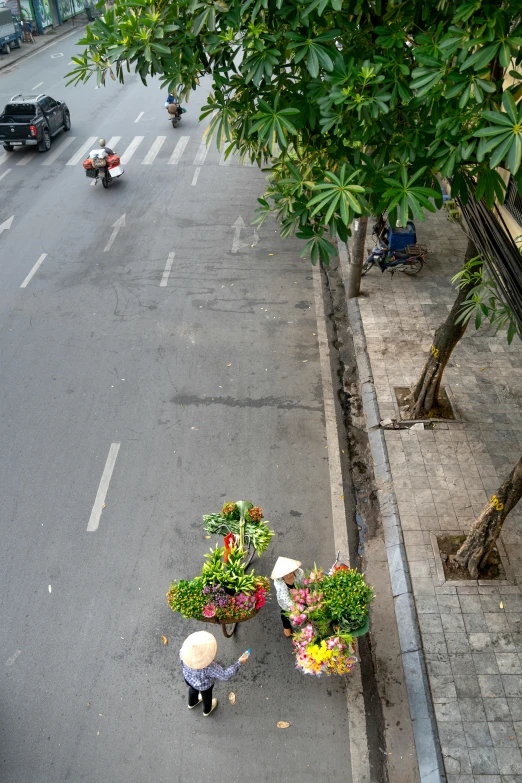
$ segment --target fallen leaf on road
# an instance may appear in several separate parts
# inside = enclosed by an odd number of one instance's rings
[[[168,645],[168,638],[164,635],[162,635],[161,638],[161,640],[164,645]]]
[[[271,256],[275,255],[272,253],[267,254],[270,256]]]
[[[280,728],[288,728],[290,725],[290,723],[285,721],[280,721],[277,723],[277,727]]]
[[[232,363],[228,363],[227,366],[228,367],[232,366]]]
[[[235,703],[236,699],[235,694],[234,692],[230,692],[229,697],[229,701],[233,706]]]
[[[102,508],[105,508],[106,506],[105,502],[104,504],[103,502]]]
[[[499,605],[499,608],[503,609],[504,607],[502,600]]]
[[[212,536],[208,535],[204,537],[207,539],[210,539],[211,537]]]
[[[50,584],[48,587],[49,593],[53,592],[52,591],[52,587]]]

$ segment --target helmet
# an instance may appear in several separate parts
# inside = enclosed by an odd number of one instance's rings
[[[104,147],[106,146],[106,142],[104,138],[100,138],[99,141],[99,143],[100,147]]]

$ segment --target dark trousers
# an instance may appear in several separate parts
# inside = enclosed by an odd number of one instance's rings
[[[284,628],[293,631],[292,626],[290,621],[288,617],[282,611],[281,613],[281,617],[283,625]]]
[[[212,706],[212,698],[213,686],[206,690],[201,691],[201,692],[196,689],[186,681],[189,688],[188,701],[189,707],[193,707],[198,703],[198,699],[199,693],[201,693],[203,706],[203,711],[206,713],[210,713]]]

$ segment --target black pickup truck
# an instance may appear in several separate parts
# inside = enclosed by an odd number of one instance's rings
[[[37,145],[40,152],[48,151],[51,145],[51,138],[61,130],[68,131],[71,127],[70,112],[65,102],[56,101],[49,96],[42,94],[35,96],[24,96],[19,94],[14,96],[6,105],[3,112],[0,116],[0,141],[3,145],[5,150],[12,151],[14,147],[28,145]]]

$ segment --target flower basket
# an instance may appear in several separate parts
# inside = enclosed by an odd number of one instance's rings
[[[204,622],[216,624],[220,624],[227,623],[227,619],[218,619],[216,616],[212,617],[206,617],[202,616],[197,618],[199,621]],[[229,622],[245,622],[253,618],[260,610],[260,608],[254,610],[247,616],[240,619],[230,619]]]
[[[304,673],[318,676],[335,674],[342,675],[349,673],[357,661],[354,655],[353,638],[367,633],[369,625],[369,604],[373,597],[373,590],[365,583],[363,575],[353,569],[338,569],[329,574],[315,568],[303,581],[303,586],[290,590],[291,604],[289,618],[294,628],[293,642],[297,668]]]

